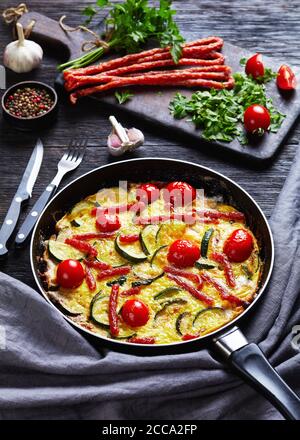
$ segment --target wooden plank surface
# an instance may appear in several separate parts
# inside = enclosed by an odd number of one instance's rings
[[[231,43],[278,58],[285,59],[287,63],[300,66],[299,44],[300,30],[300,1],[272,0],[267,1],[257,0],[249,2],[238,0],[214,1],[187,0],[173,2],[177,10],[177,20],[181,28],[196,38],[213,34],[219,35]],[[209,148],[200,151],[197,144],[175,134],[171,136],[157,128],[150,128],[139,122],[138,127],[144,130],[146,141],[145,146],[129,157],[159,156],[185,159],[208,166],[233,178],[240,184],[258,201],[265,213],[269,216],[288,172],[298,145],[300,130],[299,122],[295,127],[272,164],[265,168],[245,164],[227,154],[217,153]],[[116,160],[110,157],[106,150],[106,138],[110,128],[107,109],[95,102],[86,102],[72,108],[67,102],[60,102],[59,121],[54,127],[40,134],[45,146],[44,161],[30,203],[30,207],[56,172],[56,164],[66,147],[71,135],[78,137],[87,136],[89,140],[89,147],[83,164],[72,174],[65,179],[64,183],[97,166]],[[17,132],[5,124],[1,117],[0,124],[0,186],[2,198],[0,205],[0,223],[4,217],[38,135]],[[59,2],[48,0],[32,0],[27,2],[29,8],[58,20],[63,13],[67,15],[67,23],[74,25],[81,23],[80,10],[91,1],[79,1],[63,0]],[[33,286],[34,282],[30,270],[28,248],[17,251],[12,250],[7,260],[0,263],[1,270]],[[47,54],[44,59],[42,69],[28,75],[8,75],[8,83],[12,84],[25,78],[38,79],[52,84],[56,75],[55,66],[57,62],[53,54]],[[0,23],[0,55],[2,59],[3,47],[11,40],[9,28]],[[137,122],[121,116],[125,126],[137,126]],[[0,7],[12,6],[11,0],[3,0]],[[24,211],[21,220],[26,216]]]

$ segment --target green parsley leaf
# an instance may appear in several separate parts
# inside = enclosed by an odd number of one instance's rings
[[[108,0],[97,0],[96,4],[97,4],[98,7],[102,8],[107,6],[112,3]]]
[[[276,110],[272,102],[272,98],[267,97],[264,84],[258,82],[251,77],[241,73],[237,73],[233,75],[235,80],[235,87],[231,90],[218,90],[214,89],[196,92],[189,98],[178,92],[171,101],[169,107],[170,113],[177,119],[187,118],[194,123],[196,127],[201,128],[203,138],[210,141],[214,140],[217,141],[230,142],[236,138],[244,145],[249,141],[243,128],[243,118],[244,112],[251,104],[259,104],[265,106],[269,111],[271,120],[270,131],[277,132],[283,122],[285,115]]]
[[[122,92],[115,92],[115,96],[119,104],[122,104],[126,102],[131,99],[134,95],[134,94],[127,90],[126,90]]]
[[[82,12],[82,14],[86,16],[88,18],[85,20],[85,24],[89,24],[93,18],[96,14],[97,13],[96,9],[90,6],[87,6]]]

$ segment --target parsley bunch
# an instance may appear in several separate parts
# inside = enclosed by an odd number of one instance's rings
[[[182,49],[181,45],[184,41],[176,24],[173,19],[175,12],[171,7],[172,0],[160,0],[157,7],[148,5],[148,0],[127,0],[122,3],[113,3],[108,0],[98,0],[95,7],[89,6],[82,12],[87,18],[86,23],[89,23],[97,13],[96,7],[102,8],[109,6],[111,7],[106,23],[106,31],[104,37],[105,41],[109,44],[109,49],[131,53],[137,52],[150,40],[157,41],[161,47],[171,46],[170,50],[173,60],[177,63],[181,55]],[[102,46],[81,57],[58,66],[59,71],[68,68],[76,68],[83,67],[90,64],[98,59],[103,55],[104,51]]]
[[[259,104],[264,106],[268,109],[271,119],[270,131],[275,132],[279,129],[285,116],[275,109],[271,98],[267,97],[264,84],[253,79],[241,73],[237,73],[233,75],[235,80],[235,87],[231,90],[224,89],[220,90],[212,89],[208,91],[200,91],[196,92],[189,98],[179,93],[177,93],[169,105],[169,109],[174,118],[180,119],[187,117],[194,123],[196,127],[202,128],[202,135],[206,140],[213,141],[211,140],[229,142],[238,137],[242,144],[247,143],[247,139],[242,128],[243,117],[245,109],[253,104]]]

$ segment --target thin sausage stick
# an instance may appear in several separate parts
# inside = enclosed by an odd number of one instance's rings
[[[161,61],[149,63],[136,64],[128,67],[124,67],[100,74],[92,76],[87,76],[75,77],[69,78],[65,85],[66,90],[70,91],[85,85],[92,84],[108,83],[108,78],[112,78],[114,76],[122,76],[122,75],[140,71],[162,67],[174,66],[174,62],[167,60],[163,60],[165,61]],[[228,66],[222,66],[217,65],[215,66],[206,66],[191,68],[185,71],[192,72],[223,72],[228,75],[230,74],[231,70]],[[180,65],[185,66],[183,65],[201,66],[201,62],[198,60],[180,59]],[[153,71],[149,70],[151,71],[147,71],[147,75],[152,75],[164,73],[172,73],[177,72],[180,70],[160,71]]]
[[[66,70],[64,73],[64,78],[66,79],[70,73],[75,71],[77,75],[86,75],[98,73],[110,70],[119,67],[134,63],[138,60],[142,58],[147,57],[158,54],[165,53],[169,53],[169,48],[156,48],[153,49],[129,55],[95,65],[90,66],[74,70],[72,69]],[[201,50],[201,53],[206,54],[210,52],[216,51],[222,48],[223,44],[223,40],[218,37],[210,37],[203,39],[197,40],[183,45],[183,48],[190,48],[194,46],[203,46],[203,50]]]
[[[143,75],[143,76],[120,78],[116,77],[106,84],[96,86],[87,88],[73,92],[70,96],[70,100],[74,105],[78,98],[101,92],[126,86],[140,85],[161,86],[170,86],[199,87],[222,89],[227,88],[232,88],[234,84],[233,77],[227,78],[223,74],[215,73],[182,73],[176,77],[174,74],[160,75]],[[224,82],[216,81],[222,79],[228,79]],[[207,79],[211,77],[211,80]]]

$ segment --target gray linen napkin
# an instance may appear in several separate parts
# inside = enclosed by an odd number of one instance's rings
[[[57,313],[37,292],[20,282],[2,273],[0,277],[0,419],[169,419],[281,419],[280,415],[267,401],[211,356],[206,349],[188,354],[146,357],[122,354],[104,349],[98,351]],[[300,298],[298,294],[300,286],[300,250],[298,245],[300,225],[300,151],[292,167],[270,221],[275,240],[275,267],[269,287],[252,317],[243,328],[250,341],[258,342],[280,374],[296,392],[300,393],[300,351],[292,345],[292,327],[300,323]]]

